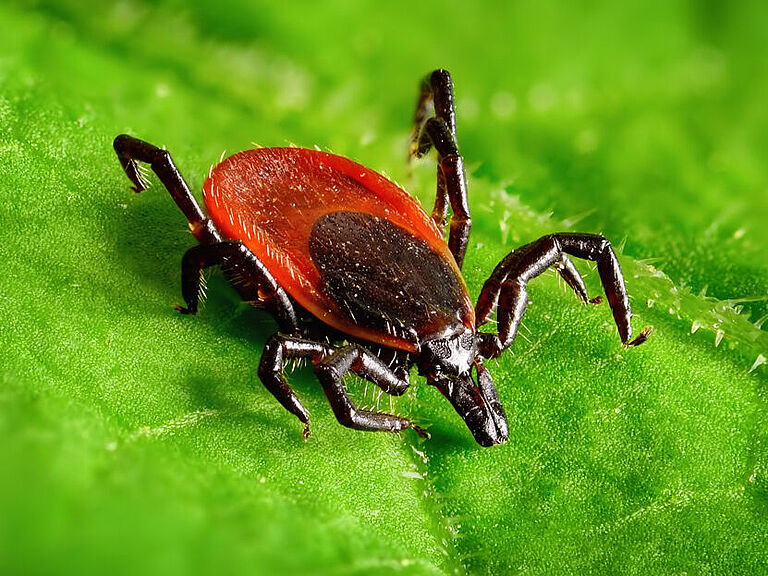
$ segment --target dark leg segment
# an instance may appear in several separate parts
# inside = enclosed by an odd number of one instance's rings
[[[427,434],[408,419],[388,414],[357,409],[348,396],[342,380],[343,376],[351,371],[372,382],[389,394],[402,395],[409,386],[408,376],[396,374],[376,356],[366,349],[358,345],[349,345],[336,350],[330,345],[275,334],[266,344],[259,369],[259,377],[268,389],[288,411],[295,415],[305,424],[304,437],[309,437],[309,415],[282,376],[284,362],[289,359],[308,358],[315,364],[315,371],[332,408],[340,423],[349,427],[362,430],[378,430],[394,432],[411,427],[420,434]]]
[[[460,269],[466,252],[471,225],[463,160],[459,153],[456,141],[456,123],[452,79],[446,70],[436,70],[422,82],[413,122],[410,152],[411,156],[421,157],[434,147],[438,155],[436,199],[432,215],[433,220],[441,230],[445,230],[448,204],[450,203],[453,213],[451,218],[449,238],[449,247]]]
[[[133,184],[134,191],[138,193],[146,190],[148,184],[139,170],[138,162],[143,162],[149,164],[184,214],[188,220],[191,232],[201,244],[208,244],[221,241],[221,237],[211,222],[205,216],[185,181],[175,165],[169,152],[139,139],[123,134],[115,139],[113,145],[123,169]]]
[[[265,386],[281,404],[287,410],[296,416],[305,426],[302,436],[306,439],[310,436],[309,423],[309,415],[293,391],[286,382],[283,376],[283,367],[286,360],[291,359],[310,358],[315,363],[321,358],[330,354],[333,350],[331,346],[300,339],[274,335],[265,345],[258,371],[259,378]]]
[[[352,402],[346,392],[342,379],[347,372],[351,371],[374,383],[387,393],[394,395],[399,395],[405,392],[409,385],[408,378],[396,375],[381,360],[366,349],[358,345],[347,345],[317,363],[315,371],[332,408],[341,425],[360,430],[397,432],[411,427],[421,435],[426,435],[425,431],[414,424],[408,419],[389,414],[358,409]]]
[[[599,300],[589,300],[588,294],[582,278],[578,271],[568,257],[562,253],[560,260],[553,265],[557,271],[567,284],[585,304],[589,302],[595,303],[599,303]]]
[[[245,300],[255,300],[274,316],[282,331],[295,334],[298,330],[298,321],[294,307],[287,293],[275,280],[263,264],[249,249],[239,242],[228,241],[211,244],[201,244],[188,249],[182,260],[182,292],[187,308],[178,307],[179,312],[187,314],[196,314],[199,306],[204,268],[223,264],[234,280],[238,278],[247,278],[248,282],[232,282]]]
[[[528,302],[526,287],[529,280],[539,275],[551,266],[556,265],[560,273],[583,301],[587,301],[587,295],[580,277],[570,261],[564,258],[565,254],[597,262],[598,271],[622,341],[626,345],[637,345],[646,339],[647,330],[631,343],[631,313],[621,269],[609,242],[603,236],[588,234],[562,233],[547,236],[511,252],[495,269],[484,285],[476,306],[476,317],[479,326],[488,321],[494,309],[498,305],[498,335],[486,334],[480,337],[481,354],[486,357],[496,357],[513,342]]]

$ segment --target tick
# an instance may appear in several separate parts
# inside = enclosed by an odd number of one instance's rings
[[[199,243],[185,253],[182,260],[182,292],[186,307],[176,307],[183,314],[197,313],[204,269],[219,265],[244,301],[272,313],[280,330],[266,342],[258,371],[259,378],[280,403],[304,424],[303,437],[309,437],[309,414],[283,376],[284,363],[291,359],[309,359],[339,423],[354,429],[396,432],[410,428],[423,435],[427,433],[406,417],[356,408],[348,395],[342,378],[350,371],[378,386],[389,395],[402,395],[409,386],[412,365],[448,399],[481,446],[505,443],[509,434],[506,416],[484,360],[497,357],[513,343],[528,302],[526,284],[552,266],[585,304],[590,302],[584,283],[568,256],[595,261],[623,345],[630,346],[645,342],[648,328],[631,341],[630,307],[620,267],[609,241],[597,234],[553,233],[512,251],[494,269],[473,306],[462,273],[471,224],[463,161],[457,146],[453,85],[448,71],[438,69],[422,81],[413,120],[410,155],[419,158],[435,148],[437,156],[437,191],[431,216],[398,185],[352,160],[325,152],[299,148],[260,148],[236,153],[212,168],[202,190],[207,214],[200,207],[167,151],[128,135],[119,135],[113,147],[136,193],[148,188],[137,163],[148,163],[187,218],[191,232]],[[497,332],[479,332],[496,310],[498,324]],[[451,206],[447,245],[444,238]]]

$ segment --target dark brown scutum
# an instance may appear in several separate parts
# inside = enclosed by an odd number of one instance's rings
[[[310,237],[310,255],[325,285],[323,289],[354,322],[414,338],[452,330],[452,326],[463,326],[464,293],[459,279],[450,265],[424,241],[391,222],[366,213],[347,211],[328,213],[315,222]]]

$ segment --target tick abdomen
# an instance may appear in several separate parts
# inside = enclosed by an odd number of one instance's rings
[[[261,148],[232,155],[214,168],[204,186],[205,204],[215,225],[228,238],[242,241],[267,267],[274,277],[297,302],[328,324],[350,335],[404,350],[416,351],[420,337],[453,330],[451,326],[474,326],[474,310],[461,274],[440,232],[418,203],[401,188],[377,173],[346,158],[319,151],[297,148]]]

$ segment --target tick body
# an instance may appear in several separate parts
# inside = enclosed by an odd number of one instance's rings
[[[200,208],[167,151],[123,134],[113,144],[123,167],[138,193],[147,187],[136,162],[149,163],[185,215],[198,242],[182,258],[183,313],[197,313],[203,269],[219,265],[244,300],[273,314],[280,330],[268,340],[257,373],[269,392],[304,424],[304,437],[309,436],[309,415],[284,378],[283,367],[286,359],[309,358],[337,419],[346,426],[364,430],[399,431],[408,428],[426,434],[406,417],[356,408],[348,396],[342,379],[350,370],[391,394],[400,395],[409,387],[409,371],[414,365],[451,403],[482,446],[504,443],[509,435],[505,413],[483,359],[500,355],[513,341],[527,304],[526,283],[552,266],[584,302],[589,302],[586,289],[568,255],[595,260],[623,344],[632,346],[646,340],[647,329],[631,342],[630,308],[619,265],[607,240],[598,235],[565,233],[550,235],[514,250],[494,270],[473,306],[461,272],[471,224],[462,159],[457,146],[452,82],[448,72],[439,69],[422,81],[413,122],[411,156],[420,156],[435,148],[438,160],[436,202],[430,216],[406,192],[382,176],[349,159],[319,151],[297,148],[261,148],[232,155],[212,169],[202,189],[208,216]],[[482,332],[477,328],[488,322],[497,309],[498,333]],[[449,205],[452,211],[447,245],[444,238]]]
[[[352,337],[413,353],[417,351],[420,341],[446,331],[455,331],[460,326],[474,327],[474,308],[459,270],[437,227],[416,201],[389,180],[351,160],[323,152],[298,148],[264,148],[237,153],[214,168],[202,191],[212,221],[226,237],[239,239],[270,271],[278,283],[306,310],[324,323]]]

